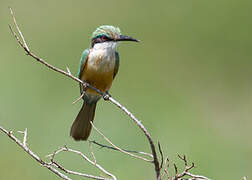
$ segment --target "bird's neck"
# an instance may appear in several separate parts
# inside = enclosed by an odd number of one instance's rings
[[[109,42],[98,43],[94,45],[92,49],[95,50],[99,50],[110,51],[115,52],[118,45],[118,42],[109,41]]]

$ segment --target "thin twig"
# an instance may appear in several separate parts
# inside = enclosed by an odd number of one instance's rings
[[[161,162],[160,169],[162,169],[163,165],[163,154],[161,146],[159,140],[158,142],[158,147],[161,157]]]
[[[129,150],[121,148],[123,150],[130,153],[134,153],[148,156],[152,158],[153,158],[153,155],[152,154],[140,151]],[[108,146],[97,142],[93,140],[94,141],[89,141],[89,142],[94,144],[100,147],[101,148],[105,148],[114,150],[119,151],[119,150],[111,146]]]
[[[67,66],[66,68],[69,75],[73,75],[72,74],[69,68]]]
[[[88,140],[89,146],[90,151],[96,165],[96,158],[93,151],[92,147],[92,143],[89,141]]]
[[[178,170],[176,164],[174,162],[173,166],[174,165],[175,174],[175,178],[177,178],[178,174]]]
[[[120,148],[113,144],[100,130],[94,126],[94,125],[90,120],[90,122],[92,126],[105,140],[113,147],[119,151],[128,155],[136,158],[141,159],[148,162],[153,162],[153,160],[150,160],[143,157],[139,156],[136,155],[123,150],[123,149]]]
[[[17,25],[16,20],[14,14],[11,7],[10,9],[9,7],[13,20],[15,25],[17,29],[24,44],[24,48],[28,50],[26,51],[30,51],[27,45],[23,35],[20,29],[19,28],[18,23]]]
[[[168,157],[166,157],[164,164],[164,172],[162,176],[161,177],[163,177],[165,175],[166,175],[168,180],[170,180],[170,177],[168,171],[170,163]],[[162,179],[162,178],[161,178],[161,179]]]
[[[23,139],[23,146],[25,146],[26,148],[27,144],[27,129],[26,127],[24,131],[18,131],[19,133],[24,134]]]
[[[200,175],[196,175],[189,172],[187,172],[184,174],[191,177],[195,180],[199,180],[201,179],[204,180],[210,180],[210,179],[204,176]]]
[[[112,180],[110,179],[98,176],[95,176],[87,174],[82,173],[69,170],[65,168],[58,163],[56,162],[51,163],[56,167],[65,172],[66,173],[75,175],[84,177],[98,180]]]
[[[84,91],[83,91],[80,97],[79,97],[71,104],[74,104],[78,102],[78,101],[82,99],[85,93]]]

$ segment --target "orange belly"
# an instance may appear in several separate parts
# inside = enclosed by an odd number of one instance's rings
[[[109,91],[110,88],[112,84],[114,71],[111,70],[111,71],[100,72],[95,69],[91,68],[87,65],[87,67],[86,65],[82,74],[81,79],[85,81],[94,87],[102,91],[102,92]],[[89,89],[87,89],[86,93],[97,94],[98,94],[95,90]]]

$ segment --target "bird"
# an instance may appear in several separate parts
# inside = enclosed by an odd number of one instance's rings
[[[120,29],[117,27],[109,25],[102,25],[97,28],[92,34],[91,41],[91,47],[83,51],[80,61],[78,72],[78,78],[81,80],[98,89],[103,93],[107,93],[111,87],[113,81],[118,72],[119,66],[119,54],[116,50],[118,45],[120,41],[129,41],[138,42],[140,41],[129,36],[122,35]],[[95,114],[96,105],[99,100],[102,96],[94,90],[89,88],[84,89],[82,84],[80,82],[80,93],[83,94],[83,104],[78,114],[71,127],[70,136],[76,141],[86,141],[90,134],[92,127],[91,122],[93,122]]]

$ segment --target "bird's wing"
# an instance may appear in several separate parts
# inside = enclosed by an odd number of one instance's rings
[[[80,61],[78,73],[78,78],[80,79],[82,75],[83,70],[86,64],[88,55],[89,53],[89,49],[85,49],[82,54]]]
[[[81,79],[84,68],[87,62],[89,51],[89,49],[85,49],[82,54],[80,61],[78,73],[78,78]],[[80,91],[82,94],[83,91],[83,89],[80,83]]]
[[[117,52],[115,52],[115,65],[113,78],[115,78],[116,74],[118,73],[119,67],[119,53]]]

